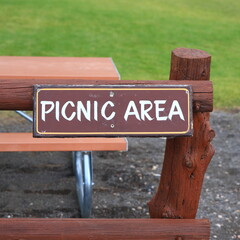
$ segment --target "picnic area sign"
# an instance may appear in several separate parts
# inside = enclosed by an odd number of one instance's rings
[[[190,86],[186,85],[116,85],[104,85],[92,86],[88,85],[72,86],[34,85],[34,137],[74,137],[107,136],[111,137],[124,136],[192,136],[192,91]]]

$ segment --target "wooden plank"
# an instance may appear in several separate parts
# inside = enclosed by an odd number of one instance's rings
[[[47,139],[33,138],[31,133],[0,133],[0,152],[31,151],[126,151],[128,147],[127,144],[127,140],[124,138],[64,138],[60,139],[52,138]]]
[[[85,81],[81,79],[22,79],[20,82],[19,79],[0,79],[0,110],[33,110],[33,85],[37,84],[42,85],[48,84],[57,85],[55,84],[64,85],[102,85],[106,84],[108,85],[112,85],[116,84],[116,81],[92,80]],[[212,111],[213,107],[213,96],[212,83],[209,81],[161,81],[157,81],[118,81],[117,84],[120,85],[132,84],[136,85],[140,84],[153,85],[157,85],[161,84],[168,85],[173,85],[177,84],[184,85],[191,85],[193,89],[193,111],[208,112]]]
[[[209,113],[193,113],[193,119],[194,133],[192,138],[177,138],[167,139],[165,154],[161,177],[160,184],[157,193],[149,203],[150,215],[154,218],[195,218],[197,211],[205,172],[214,154],[214,149],[211,142],[215,135],[214,131],[211,129],[209,121]],[[200,79],[208,80],[210,69],[210,55],[203,51],[191,49],[175,49],[172,54],[172,58],[170,79],[180,78],[180,83],[182,83],[181,79],[186,78],[196,79],[196,83]]]
[[[42,57],[0,56],[0,79],[10,78],[11,79],[66,79],[81,79],[90,80],[90,79],[97,80],[119,80],[120,78],[119,74],[111,58],[104,58],[82,57]]]
[[[176,219],[174,220],[162,219],[87,219],[0,219],[0,240],[14,240],[19,239],[30,240],[45,240],[87,240],[91,239],[100,240],[130,240],[134,239],[143,240],[149,239],[150,240],[158,240],[162,239],[167,240],[198,240],[207,240],[210,236],[210,225],[208,220],[184,220]]]

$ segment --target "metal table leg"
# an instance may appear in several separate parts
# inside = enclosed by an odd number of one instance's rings
[[[86,152],[76,151],[78,152],[73,152],[73,167],[75,172],[76,178],[76,188],[80,209],[81,213],[81,217],[85,218],[89,218],[91,214],[92,204],[92,184],[93,186],[92,179],[93,172],[92,163],[92,153],[90,152]]]

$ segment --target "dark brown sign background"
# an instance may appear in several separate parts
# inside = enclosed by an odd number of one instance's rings
[[[71,136],[75,137],[84,136],[157,136],[190,136],[192,133],[192,118],[191,113],[192,105],[191,86],[168,86],[160,85],[156,86],[144,85],[132,86],[134,85],[94,86],[47,86],[42,85],[35,86],[34,95],[34,137],[66,137]],[[79,101],[86,108],[88,100],[90,107],[90,115],[85,115],[81,111],[77,116],[77,106]],[[170,109],[172,108],[173,112],[179,112],[179,108],[172,107],[173,101],[178,102],[182,113],[183,118],[178,114],[174,114],[169,118]],[[166,101],[165,104],[156,104],[156,101]],[[62,116],[62,109],[65,103],[65,108]],[[55,114],[58,107],[60,112]],[[163,116],[163,120],[156,119]],[[52,106],[52,111],[49,110]],[[71,120],[68,119],[73,116]]]

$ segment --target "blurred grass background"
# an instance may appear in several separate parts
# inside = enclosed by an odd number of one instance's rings
[[[0,55],[31,56],[81,56],[112,57],[123,79],[136,80],[167,80],[169,75],[171,50],[177,47],[196,48],[206,51],[212,55],[211,79],[214,83],[214,105],[218,108],[229,108],[240,107],[240,72],[239,67],[240,47],[240,0],[210,0],[206,1],[196,0],[172,0],[168,1],[160,0],[65,0],[0,0]]]

